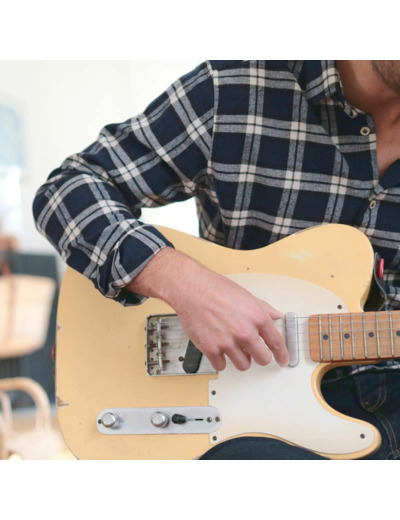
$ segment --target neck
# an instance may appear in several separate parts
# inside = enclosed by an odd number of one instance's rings
[[[338,69],[346,99],[354,106],[359,109],[374,116],[384,117],[386,124],[393,124],[400,119],[400,94],[387,86],[373,68],[370,60],[337,60],[336,64]]]
[[[330,363],[341,361],[357,362],[364,361],[375,361],[398,358],[400,357],[400,311],[383,311],[381,312],[373,312],[350,314],[337,314],[317,315],[309,317],[309,331],[311,360]]]

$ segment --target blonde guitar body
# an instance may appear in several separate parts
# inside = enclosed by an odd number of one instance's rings
[[[372,425],[341,414],[329,407],[321,395],[320,384],[323,374],[338,364],[314,362],[310,357],[307,317],[319,313],[361,313],[370,288],[375,256],[368,240],[361,232],[347,226],[332,224],[308,229],[261,249],[250,251],[231,250],[179,232],[162,228],[158,228],[178,249],[195,258],[210,269],[227,276],[284,313],[295,313],[298,318],[298,358],[295,366],[282,368],[273,362],[265,368],[254,364],[245,372],[238,372],[230,362],[224,371],[215,374],[149,375],[146,369],[146,329],[148,316],[175,314],[163,301],[151,299],[139,306],[125,308],[99,294],[87,279],[71,269],[67,270],[62,286],[57,320],[61,327],[57,337],[56,374],[56,389],[59,421],[65,439],[71,450],[80,459],[192,459],[198,457],[218,443],[237,436],[251,435],[273,437],[311,450],[330,458],[360,458],[376,450],[381,443],[379,433]],[[126,410],[171,412],[206,409],[210,426],[201,419],[201,424],[210,428],[205,432],[188,433],[179,425],[157,428],[129,433],[119,426],[108,430],[99,426],[101,415],[110,411],[123,414]],[[135,414],[131,422],[135,430],[137,422]],[[122,425],[129,426],[128,417]]]

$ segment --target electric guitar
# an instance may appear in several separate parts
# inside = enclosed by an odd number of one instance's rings
[[[332,458],[348,459],[364,457],[379,448],[381,440],[379,432],[371,424],[338,413],[324,401],[320,388],[323,375],[334,367],[347,364],[362,364],[400,357],[400,311],[363,312],[373,281],[375,259],[371,245],[364,234],[349,226],[331,224],[311,228],[288,237],[267,247],[250,251],[231,250],[185,234],[164,228],[158,228],[179,250],[195,258],[208,268],[227,276],[283,313],[283,318],[274,322],[285,338],[290,354],[290,366],[281,368],[273,360],[267,367],[252,363],[249,370],[240,373],[229,360],[226,369],[217,373],[184,333],[172,308],[162,301],[150,298],[140,306],[126,307],[103,297],[84,276],[68,268],[62,284],[59,303],[56,366],[56,400],[60,425],[67,444],[76,457],[84,459],[194,459],[218,443],[239,436],[263,436],[276,438]]]

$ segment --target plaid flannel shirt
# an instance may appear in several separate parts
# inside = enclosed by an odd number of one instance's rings
[[[367,235],[376,251],[385,259],[385,281],[391,308],[400,308],[400,161],[396,161],[379,179],[374,122],[372,116],[354,108],[345,99],[335,63],[328,61],[207,61],[177,81],[150,105],[144,113],[123,123],[106,126],[94,143],[80,153],[67,158],[38,191],[34,203],[34,213],[38,228],[54,245],[68,264],[87,276],[104,295],[126,304],[140,303],[144,298],[122,289],[160,249],[171,244],[154,228],[139,221],[141,207],[152,207],[196,197],[201,237],[230,248],[251,249],[262,247],[307,227],[325,223],[342,223],[357,227]]]

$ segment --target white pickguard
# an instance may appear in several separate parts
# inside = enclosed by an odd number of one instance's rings
[[[337,296],[325,289],[311,283],[293,278],[276,275],[262,274],[239,274],[228,276],[258,297],[266,301],[283,313],[294,312],[299,316],[300,360],[295,368],[280,368],[275,361],[264,368],[254,363],[248,371],[239,372],[232,363],[227,363],[226,369],[220,372],[217,379],[209,382],[210,397],[209,404],[216,407],[221,414],[221,427],[209,437],[212,445],[239,434],[262,433],[277,437],[316,452],[339,455],[359,452],[374,443],[375,434],[371,427],[335,415],[322,406],[315,396],[311,383],[312,374],[318,364],[310,359],[308,343],[308,320],[300,317],[307,317],[313,314],[348,312],[345,303]],[[282,330],[277,322],[278,329]]]

